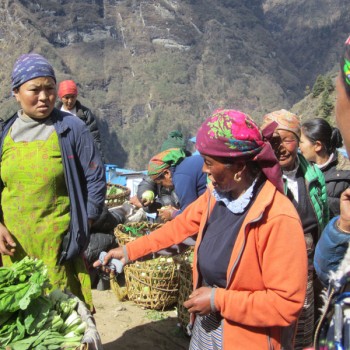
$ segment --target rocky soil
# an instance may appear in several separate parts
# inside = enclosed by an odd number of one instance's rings
[[[175,350],[188,349],[189,343],[189,338],[178,325],[176,305],[168,310],[164,311],[146,310],[129,301],[119,302],[112,290],[101,291],[93,290],[93,299],[96,310],[96,314],[94,315],[99,333],[102,340],[104,350],[125,350],[129,349],[138,350],[152,349],[167,350]]]

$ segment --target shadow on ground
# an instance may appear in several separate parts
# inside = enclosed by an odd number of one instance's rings
[[[152,322],[144,325],[138,326],[124,332],[123,335],[116,340],[103,345],[103,350],[127,350],[131,349],[136,350],[154,349],[165,350],[187,350],[189,347],[190,338],[176,325],[176,319],[172,318]]]

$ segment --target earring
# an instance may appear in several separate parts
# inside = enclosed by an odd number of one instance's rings
[[[242,176],[238,175],[238,173],[235,173],[233,179],[234,177],[234,181],[236,182],[240,182],[242,178],[240,177]]]

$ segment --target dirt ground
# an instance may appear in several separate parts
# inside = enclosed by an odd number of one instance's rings
[[[157,349],[162,350],[177,350],[188,349],[189,345],[189,338],[178,325],[176,306],[172,307],[165,311],[146,310],[130,301],[124,301],[120,302],[112,290],[101,291],[93,289],[93,300],[96,311],[95,318],[98,331],[102,340],[103,350],[124,350],[128,349],[139,350]]]

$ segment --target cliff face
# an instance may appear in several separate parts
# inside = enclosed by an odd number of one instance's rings
[[[349,3],[345,0],[336,0],[332,1],[324,0],[292,0],[287,3],[282,0],[265,0],[263,5],[265,18],[266,27],[269,31],[274,39],[279,42],[279,48],[287,54],[293,64],[299,72],[298,77],[301,82],[305,85],[312,85],[319,74],[326,74],[333,71],[339,60],[340,48],[350,33],[349,26],[350,14],[348,10]]]
[[[94,111],[99,119],[107,162],[142,170],[151,156],[159,151],[160,145],[170,130],[181,129],[187,138],[194,135],[201,122],[217,106],[233,107],[249,113],[258,120],[269,110],[289,107],[303,96],[305,86],[313,83],[316,76],[334,70],[340,48],[350,28],[345,0],[294,0],[285,5],[283,0],[250,1],[228,0],[164,0],[160,1],[112,0],[4,0],[0,5],[0,45],[1,51],[0,96],[4,118],[17,109],[10,95],[10,73],[15,59],[22,53],[33,51],[43,54],[54,65],[58,80],[73,79],[79,84],[79,99]]]

